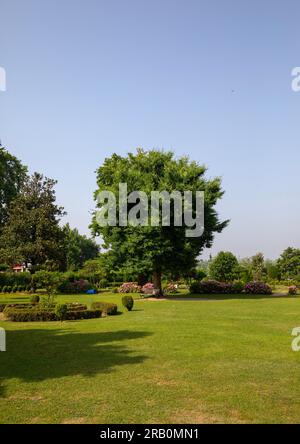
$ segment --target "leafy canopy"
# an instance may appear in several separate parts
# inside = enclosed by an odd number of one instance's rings
[[[27,168],[14,156],[7,151],[3,146],[0,146],[0,230],[8,219],[8,209],[11,202],[17,196],[24,181],[26,177],[27,172]]]
[[[202,237],[188,238],[185,234],[185,226],[156,227],[150,226],[118,226],[118,207],[117,211],[117,226],[113,227],[108,226],[104,227],[98,225],[95,214],[91,226],[94,235],[102,235],[106,248],[110,249],[114,259],[115,266],[125,269],[129,273],[135,273],[136,275],[153,273],[153,277],[156,287],[161,289],[161,273],[188,271],[196,265],[196,259],[204,247],[211,247],[216,232],[220,233],[229,221],[221,222],[215,209],[216,202],[223,196],[220,178],[209,179],[205,178],[206,167],[184,157],[176,159],[173,153],[156,150],[146,151],[138,149],[136,154],[130,153],[125,157],[115,154],[105,160],[103,164],[97,171],[97,180],[98,188],[95,193],[95,201],[99,192],[106,190],[114,192],[118,204],[119,192],[119,183],[127,183],[128,193],[135,191],[144,191],[150,199],[151,191],[161,191],[165,190],[170,193],[175,190],[182,192],[192,190],[194,198],[197,191],[205,191],[204,205],[205,209],[204,223],[205,227]]]
[[[8,220],[3,229],[0,239],[0,257],[3,262],[12,263],[22,261],[32,264],[33,269],[42,267],[47,262],[52,263],[52,268],[63,269],[65,265],[64,238],[63,232],[59,225],[60,218],[65,214],[62,207],[57,206],[55,202],[56,198],[54,188],[56,181],[44,177],[40,174],[34,173],[32,177],[28,177],[21,189],[20,193],[11,203],[8,212]]]

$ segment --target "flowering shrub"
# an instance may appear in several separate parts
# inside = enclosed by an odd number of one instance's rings
[[[297,290],[298,290],[296,285],[291,285],[293,286],[289,286],[288,289],[288,294],[291,295],[295,295],[297,294]]]
[[[154,284],[150,282],[146,283],[142,288],[142,292],[145,294],[152,294],[150,295],[154,294],[155,290]]]
[[[245,293],[250,294],[264,294],[268,295],[272,294],[272,289],[269,285],[262,282],[256,281],[252,281],[254,282],[250,282],[245,285]]]
[[[78,279],[80,280],[76,280],[73,282],[69,282],[66,288],[66,292],[71,293],[83,293],[87,291],[87,290],[91,288],[91,286],[88,281],[83,279]]]
[[[174,283],[171,283],[167,284],[167,285],[164,290],[165,292],[170,294],[175,293],[179,292],[178,291],[178,285]]]
[[[209,280],[205,281],[195,281],[191,283],[190,287],[190,291],[191,293],[200,294],[219,294],[230,293],[229,289],[230,291],[231,284],[229,284],[213,280]]]
[[[141,287],[135,283],[133,282],[126,282],[128,283],[124,283],[119,287],[118,292],[121,293],[137,293],[141,291]]]

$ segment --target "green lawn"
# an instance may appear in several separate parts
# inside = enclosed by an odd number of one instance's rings
[[[0,321],[0,326],[7,330],[7,352],[0,354],[0,423],[120,423],[243,422],[300,422],[300,353],[291,351],[292,329],[300,324],[300,297],[289,298],[268,296],[258,298],[222,299],[215,301],[136,301],[134,311],[107,318],[81,321],[20,324]],[[95,296],[60,296],[58,300],[90,302],[94,299],[117,302],[121,310],[120,295],[102,294]],[[0,302],[17,297],[0,295]],[[19,296],[19,302],[25,302],[26,296]]]

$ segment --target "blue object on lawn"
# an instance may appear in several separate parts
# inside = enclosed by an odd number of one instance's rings
[[[89,289],[91,290],[87,290],[86,293],[87,294],[96,294],[96,290],[94,289]]]

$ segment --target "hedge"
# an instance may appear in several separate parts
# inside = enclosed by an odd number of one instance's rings
[[[10,321],[17,322],[56,321],[58,320],[54,310],[48,310],[34,307],[30,308],[19,308],[15,306],[13,307],[7,306],[4,311],[5,315]],[[100,318],[102,314],[102,310],[69,310],[66,314],[65,320],[74,320],[87,319]]]
[[[190,288],[190,292],[196,294],[239,294],[243,293],[252,294],[272,294],[272,290],[270,286],[262,282],[250,282],[245,285],[239,281],[231,283],[226,283],[213,280],[208,280],[206,281],[195,281],[191,283]]]
[[[98,309],[102,311],[108,315],[116,315],[117,313],[117,305],[113,303],[105,302],[93,302],[91,305],[91,309],[95,310],[99,310]]]

